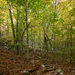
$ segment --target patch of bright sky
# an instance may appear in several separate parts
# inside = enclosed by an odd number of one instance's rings
[[[11,10],[11,13],[13,13],[13,10]]]
[[[16,19],[13,20],[16,22]]]
[[[72,7],[70,5],[70,10],[72,10]]]

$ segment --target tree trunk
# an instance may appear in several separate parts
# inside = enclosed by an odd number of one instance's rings
[[[19,36],[18,25],[19,24],[18,19],[19,21],[19,11],[17,7],[17,18],[16,29],[16,44],[20,43],[19,42],[19,38],[18,40]],[[16,48],[16,54],[19,54],[19,45],[17,45]]]
[[[48,34],[47,37],[45,33],[45,28],[43,26],[44,34],[44,49],[47,50],[47,60],[48,58],[48,43],[47,38]]]
[[[52,32],[53,36],[54,47],[53,48],[54,57],[57,68],[58,68],[57,61],[55,53],[55,36],[54,29],[55,23],[56,11],[56,4],[57,0],[55,0],[55,8],[54,17],[53,28]]]
[[[27,62],[29,58],[29,48],[28,50],[29,42],[28,31],[28,27],[27,30]],[[27,15],[27,5],[25,6],[26,18],[26,26],[28,26],[27,21],[28,20]],[[27,0],[26,0],[26,4],[27,2]]]
[[[16,45],[15,38],[15,33],[13,21],[11,10],[9,5],[8,4],[9,8],[9,11],[11,23],[12,29],[13,38],[14,42],[14,52],[16,53],[15,43]]]
[[[72,63],[73,56],[73,52],[71,48],[70,50],[70,63]],[[72,48],[72,34],[71,32],[70,36],[71,42],[70,40],[70,45]],[[72,29],[72,24],[71,26],[71,31]],[[71,58],[72,58],[72,59],[71,60]]]
[[[0,39],[1,37],[1,25],[0,27]]]
[[[31,33],[32,39],[31,37],[32,45],[32,51],[33,49],[33,39],[32,28],[32,24],[31,26]]]
[[[6,33],[9,37],[9,25],[8,18],[7,19],[7,33]],[[8,17],[8,15],[6,16]]]

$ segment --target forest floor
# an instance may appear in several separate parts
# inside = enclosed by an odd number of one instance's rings
[[[58,66],[59,70],[57,69],[53,61],[53,64],[50,59],[53,57],[49,56],[51,58],[47,59],[45,54],[38,52],[34,52],[36,53],[30,52],[29,55],[29,59],[27,62],[26,54],[23,54],[22,58],[20,55],[16,55],[13,51],[5,50],[4,50],[0,48],[0,75],[75,75],[75,65],[71,64],[67,64],[61,63],[63,62],[58,63]],[[22,59],[22,63],[21,61]]]

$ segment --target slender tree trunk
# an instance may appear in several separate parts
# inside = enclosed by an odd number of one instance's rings
[[[33,54],[35,54],[36,50],[35,49],[35,34],[34,32],[34,36],[33,40],[34,39],[33,45],[34,51],[33,49]],[[35,59],[34,55],[33,57]],[[34,29],[35,29],[35,28],[34,27]],[[34,31],[35,33],[35,30]]]
[[[68,41],[69,37],[69,26],[67,26],[67,34],[68,32],[67,39],[67,49],[69,47],[69,41],[68,43],[69,39]],[[66,56],[68,60],[68,58],[69,50],[67,50],[66,52]]]
[[[7,19],[7,34],[9,37],[9,25],[8,18]],[[6,16],[8,17],[8,15]]]
[[[21,52],[20,50],[21,54],[21,68],[22,66],[23,61],[22,63],[23,57],[23,35],[21,38]]]
[[[13,21],[11,10],[9,5],[8,4],[9,8],[9,11],[11,23],[12,28],[12,32],[14,41],[14,52],[16,53],[15,43],[16,45],[15,38],[15,33]]]
[[[47,49],[47,60],[48,58],[48,43],[47,38],[45,32],[46,34],[45,29],[43,26],[44,34],[44,47],[46,51]],[[48,37],[48,34],[47,35]]]
[[[31,22],[26,26],[28,27],[24,28],[24,30],[21,36],[21,67],[22,65],[22,60],[23,48],[23,38],[24,34]]]
[[[48,40],[47,42],[47,60],[48,58]],[[47,37],[48,35],[48,31],[49,25],[47,25]]]
[[[71,58],[73,58],[73,53],[72,49],[70,49],[70,63],[72,63],[72,59]],[[72,34],[71,32],[70,36],[71,42],[70,40],[70,45],[72,48]],[[71,31],[72,29],[72,24],[71,26]]]
[[[44,32],[44,47],[43,45],[44,49],[46,49],[46,37],[45,32],[45,28],[43,26]]]
[[[19,38],[18,40],[19,36],[18,26],[19,22],[19,11],[17,7],[17,18],[16,29],[16,44],[19,43]],[[16,54],[19,54],[19,45],[17,45],[16,48]]]
[[[0,26],[0,39],[1,37],[1,24]]]
[[[73,59],[73,55],[72,44],[72,23],[69,24],[71,24],[70,33],[70,48],[71,46],[70,53],[70,63],[74,62],[72,61]],[[71,20],[71,13],[70,15],[70,22]],[[75,20],[75,17],[74,18]]]
[[[27,62],[29,58],[29,48],[28,50],[29,42],[28,31],[28,27],[27,30]],[[27,13],[27,4],[25,8],[26,16],[26,26],[28,26],[27,21],[28,20]],[[26,1],[27,3],[27,0]]]
[[[43,49],[45,49],[45,31],[44,33],[44,37],[43,42],[44,40]]]
[[[32,47],[32,51],[33,49],[33,39],[32,28],[32,24],[31,26],[31,33],[32,39],[31,37]]]
[[[55,23],[56,11],[56,4],[57,0],[55,0],[55,8],[54,17],[53,28],[52,32],[53,36],[54,45],[53,49],[54,57],[57,68],[58,68],[57,61],[55,54],[55,36],[54,29]]]

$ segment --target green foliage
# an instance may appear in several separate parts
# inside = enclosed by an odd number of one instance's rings
[[[68,13],[72,15],[70,16],[75,16],[75,8],[74,8]]]
[[[22,43],[18,43],[14,45],[17,47],[22,45],[20,44]]]

